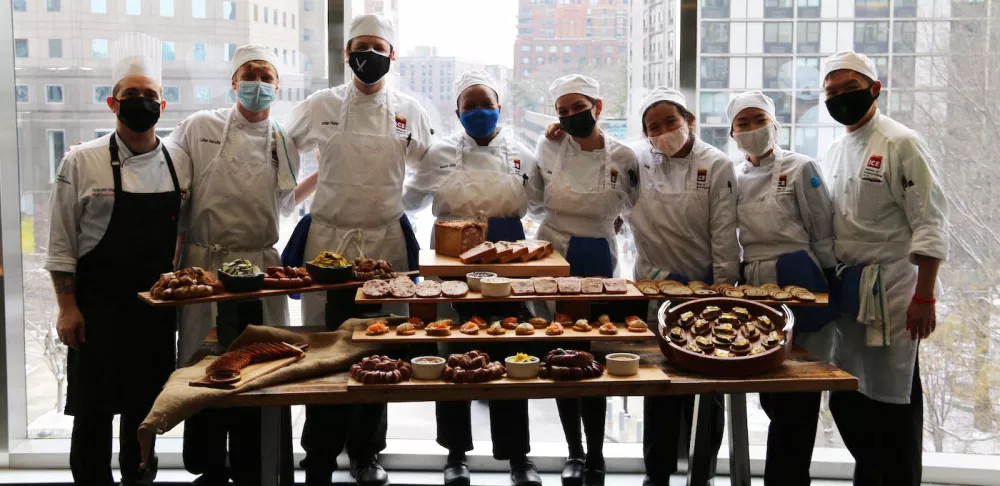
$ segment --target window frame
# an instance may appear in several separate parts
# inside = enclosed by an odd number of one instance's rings
[[[45,105],[65,105],[65,84],[45,84]],[[57,102],[50,101],[49,93],[49,89],[59,87],[60,96],[60,100]]]
[[[46,144],[48,149],[49,169],[49,182],[50,184],[55,182],[57,175],[58,167],[63,157],[63,154],[54,154],[50,134],[59,133],[62,135],[62,143],[64,150],[64,154],[69,148],[66,136],[66,130],[59,128],[46,128]]]
[[[108,96],[112,96],[113,89],[113,85],[92,85],[93,92],[94,98],[94,104],[100,105],[105,103]],[[99,99],[97,97],[98,89],[101,88],[108,88],[108,94],[109,95]]]

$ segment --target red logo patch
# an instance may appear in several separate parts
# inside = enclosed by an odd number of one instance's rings
[[[521,167],[521,163],[520,159],[514,159],[513,161],[515,169],[515,170],[519,171]]]
[[[405,130],[406,129],[407,121],[405,118],[399,115],[396,115],[395,118],[396,128],[401,130]]]
[[[867,167],[877,169],[881,169],[882,160],[882,156],[876,155],[871,155],[867,163]]]
[[[697,176],[697,181],[700,182],[705,182],[707,179],[707,170],[705,169],[698,169]]]
[[[612,183],[616,183],[618,175],[618,173],[617,169],[611,169],[610,174],[610,179]]]

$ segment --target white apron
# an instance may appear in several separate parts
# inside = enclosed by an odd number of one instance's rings
[[[394,117],[388,94],[383,90],[378,94],[385,102],[369,103],[365,106],[354,106],[354,93],[350,92],[342,104],[339,119],[339,128],[320,149],[319,181],[311,210],[312,222],[305,246],[305,260],[309,261],[321,252],[327,250],[339,253],[350,261],[361,256],[389,261],[395,271],[408,271],[405,237],[399,222],[403,213],[402,200],[406,138],[396,137]],[[303,325],[311,326],[325,325],[326,294],[321,292],[302,294]],[[363,117],[376,120],[376,131],[370,132],[364,129]]]
[[[537,231],[537,238],[551,242],[555,250],[566,256],[571,237],[605,238],[608,242],[615,276],[619,273],[617,267],[617,245],[615,237],[614,222],[627,205],[626,194],[622,191],[608,187],[610,164],[610,142],[605,134],[605,148],[597,152],[581,152],[581,158],[572,162],[582,164],[601,163],[600,179],[596,184],[592,181],[576,181],[564,172],[572,137],[564,137],[554,168],[552,182],[544,189],[543,202],[546,217]],[[624,173],[620,177],[629,177]]]
[[[191,223],[182,252],[180,267],[198,266],[212,272],[221,268],[223,263],[242,258],[249,260],[263,269],[268,266],[281,264],[279,253],[273,246],[278,240],[278,162],[274,123],[268,120],[265,135],[264,163],[240,158],[240,152],[247,147],[236,147],[228,135],[234,123],[247,123],[234,120],[237,111],[234,106],[223,128],[219,153],[206,167],[193,186]],[[198,348],[210,330],[215,326],[216,306],[212,304],[181,306],[178,345],[178,363],[184,366]],[[287,326],[289,321],[287,297],[263,298],[264,325]]]
[[[746,282],[751,285],[759,285],[778,282],[776,267],[777,257],[782,254],[805,250],[818,268],[819,264],[810,247],[808,235],[802,225],[801,217],[797,208],[785,208],[779,200],[779,193],[784,187],[780,178],[782,171],[782,161],[776,156],[771,166],[771,178],[767,193],[750,200],[737,200],[737,212],[740,244],[744,247],[745,275]],[[835,325],[826,325],[816,332],[795,332],[794,341],[815,356],[825,361],[831,360]],[[766,241],[798,239],[804,243],[799,247],[787,248],[771,251]],[[757,250],[750,252],[746,249],[750,244]],[[745,244],[744,240],[752,243]]]
[[[482,211],[485,218],[520,218],[527,213],[528,197],[520,168],[515,165],[511,140],[505,133],[501,132],[502,142],[495,146],[474,146],[470,149],[479,152],[475,157],[489,157],[500,160],[500,170],[488,170],[466,166],[465,159],[469,144],[466,137],[462,137],[457,145],[456,156],[456,167],[442,183],[434,195],[432,209],[433,214],[437,215],[436,221],[475,218]],[[431,248],[434,248],[434,232],[431,231]],[[490,166],[496,169],[496,163]]]

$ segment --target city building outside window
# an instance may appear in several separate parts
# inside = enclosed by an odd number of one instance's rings
[[[15,86],[15,93],[16,103],[25,104],[30,102],[30,90],[28,85],[19,84]]]
[[[730,13],[730,0],[701,0],[701,16],[704,18],[728,18]]]
[[[235,44],[230,43],[228,44],[224,44],[223,48],[224,52],[224,61],[228,62],[232,61],[233,57],[234,56],[238,46]],[[277,56],[277,52],[275,48],[275,53]]]
[[[13,0],[13,10],[16,12],[27,12],[27,4],[26,0]]]
[[[164,96],[164,100],[169,103],[180,103],[180,91],[179,87],[175,86],[164,86],[163,89]]]
[[[93,90],[94,94],[94,104],[101,104],[105,103],[108,97],[112,96],[112,86],[108,85],[101,85],[97,86],[94,86]]]
[[[107,39],[92,39],[92,59],[108,59],[109,51],[109,44]]]
[[[269,8],[265,6],[263,10],[263,23],[268,25],[269,21]]]
[[[820,49],[821,22],[798,22],[797,29],[797,53],[818,53]]]
[[[259,19],[259,7],[257,4],[253,4],[253,21],[258,23]]]
[[[877,53],[888,52],[889,22],[855,22],[855,33],[854,48],[857,52],[868,53]]]
[[[888,17],[889,13],[889,0],[857,0],[854,2],[855,6],[855,16],[861,18],[875,18]]]
[[[206,86],[195,86],[194,97],[195,104],[211,104],[211,91],[210,87]]]
[[[126,0],[126,14],[136,16],[141,15],[142,5],[142,0]]]
[[[702,53],[729,53],[729,46],[730,26],[728,22],[707,22],[702,25],[705,31],[702,41]]]
[[[60,129],[46,129],[46,135],[48,154],[48,161],[49,183],[55,182],[58,166],[67,150],[65,131]]]
[[[701,75],[702,87],[707,88],[729,88],[729,78],[730,62],[728,58],[703,58],[701,61]]]
[[[162,59],[165,61],[171,61],[176,59],[175,45],[175,41],[162,41]]]
[[[174,0],[160,0],[160,15],[164,17],[174,17]]]
[[[313,37],[313,33],[312,29],[307,28],[303,28],[303,40],[306,41],[311,41]]]
[[[237,20],[236,7],[236,3],[233,1],[223,1],[223,19],[230,20]]]
[[[107,14],[107,0],[91,0],[91,13],[98,14]]]
[[[48,52],[49,58],[63,58],[62,39],[48,39]]]
[[[207,9],[206,0],[191,0],[192,18],[203,19],[207,17]]]
[[[764,49],[766,53],[792,53],[792,34],[793,22],[769,22],[764,24]]]
[[[15,39],[15,57],[20,58],[25,58],[29,57],[28,39]]]
[[[63,89],[63,85],[46,85],[46,104],[61,104],[64,102]]]
[[[917,22],[904,22],[896,21],[893,26],[893,52],[900,53],[912,53],[916,51],[917,37]]]
[[[793,4],[793,0],[764,0],[764,18],[789,18],[793,17],[794,9]]]
[[[797,14],[799,18],[819,18],[821,14],[821,0],[797,0]]]
[[[61,11],[61,0],[46,0],[47,10],[49,12],[57,12]]]

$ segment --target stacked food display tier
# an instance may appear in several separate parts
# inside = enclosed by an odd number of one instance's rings
[[[561,277],[570,275],[570,265],[559,252],[554,252],[543,258],[526,262],[478,264],[464,264],[457,258],[437,254],[432,250],[421,250],[419,254],[419,272],[422,277],[463,277],[472,272],[492,272],[502,277],[531,277],[540,276]]]

